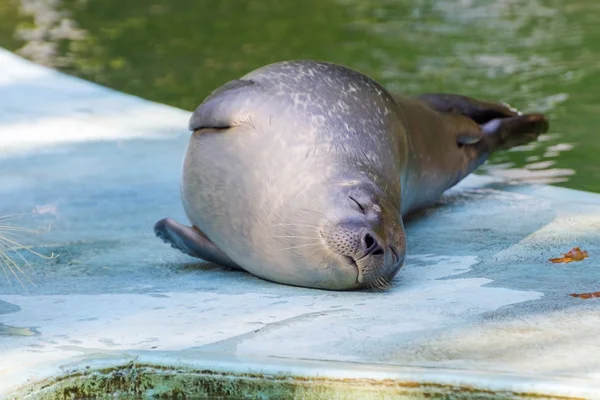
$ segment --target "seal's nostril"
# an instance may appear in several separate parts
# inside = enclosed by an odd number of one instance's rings
[[[380,248],[382,247],[378,247],[378,248],[370,254],[375,255],[382,255],[384,253],[382,249]]]
[[[363,250],[365,254],[377,255],[381,255],[385,253],[375,238],[371,233],[365,233],[362,239]]]
[[[372,235],[368,233],[366,233],[363,237],[363,241],[365,249],[366,250],[372,249],[371,248],[372,246],[376,244],[376,242]]]

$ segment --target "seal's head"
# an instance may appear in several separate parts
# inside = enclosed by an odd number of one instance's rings
[[[272,226],[272,234],[279,239],[276,248],[289,249],[286,264],[313,281],[304,283],[312,286],[330,289],[347,289],[364,288],[387,289],[391,281],[403,264],[405,256],[405,236],[398,205],[388,201],[390,195],[364,176],[357,176],[349,179],[329,179],[327,185],[316,185],[298,198],[289,199],[289,212],[282,220],[288,221],[282,226]]]
[[[298,61],[274,64],[255,71],[216,90],[195,110],[189,126],[194,132],[185,157],[182,193],[185,210],[191,223],[240,267],[260,277],[285,284],[337,290],[365,288],[386,288],[403,263],[405,254],[405,237],[401,217],[400,190],[406,156],[403,129],[397,104],[385,90],[373,80],[353,70],[331,64],[308,61]]]

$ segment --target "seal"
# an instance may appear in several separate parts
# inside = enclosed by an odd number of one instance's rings
[[[406,247],[403,216],[435,203],[443,193],[478,167],[494,152],[531,142],[548,130],[548,122],[542,114],[521,114],[503,105],[450,94],[426,94],[414,98],[392,94],[374,80],[355,70],[327,62],[301,60],[280,62],[262,67],[217,89],[193,112],[189,124],[192,133],[183,163],[182,202],[191,226],[185,226],[169,218],[158,221],[153,228],[157,236],[186,254],[225,266],[244,270],[264,279],[288,285],[335,290],[369,288],[386,289],[405,262]]]

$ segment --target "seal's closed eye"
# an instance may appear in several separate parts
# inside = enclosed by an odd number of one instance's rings
[[[366,210],[365,209],[363,205],[361,205],[361,203],[353,197],[351,196],[349,196],[349,198],[357,207],[361,212],[362,213],[364,214]]]

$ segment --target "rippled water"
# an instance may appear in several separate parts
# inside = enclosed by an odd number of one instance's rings
[[[596,0],[481,0],[392,0],[373,2],[362,0],[259,0],[255,1],[199,0],[0,0],[0,46],[14,50],[30,59],[126,92],[191,110],[214,88],[261,65],[283,59],[304,58],[320,59],[348,65],[373,77],[392,90],[409,95],[427,91],[443,91],[507,102],[523,111],[544,111],[551,119],[551,133],[537,143],[497,155],[479,171],[520,181],[544,182],[600,193],[600,136],[596,127],[600,114],[600,3]]]

